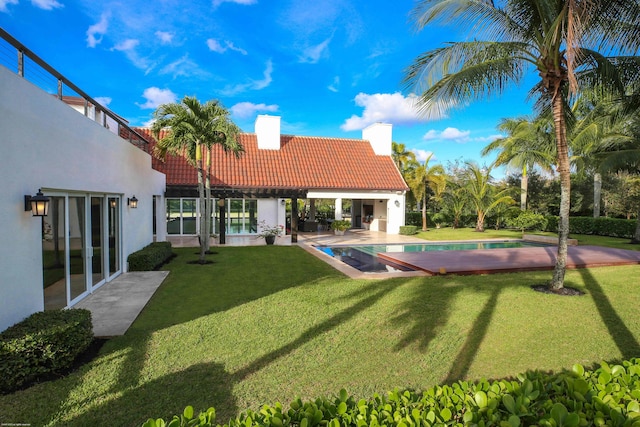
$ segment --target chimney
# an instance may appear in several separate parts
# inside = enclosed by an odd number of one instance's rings
[[[257,136],[258,148],[263,149],[280,150],[280,123],[281,117],[277,116],[263,115],[258,115],[255,122],[255,132]]]
[[[376,155],[381,155],[390,156],[392,153],[392,124],[378,123],[371,124],[371,125],[363,129],[362,134],[362,139],[369,141]]]

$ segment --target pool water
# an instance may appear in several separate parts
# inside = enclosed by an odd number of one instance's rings
[[[317,245],[317,249],[339,260],[352,267],[364,272],[372,272],[414,271],[407,267],[394,264],[387,261],[383,261],[377,257],[377,253],[402,252],[421,252],[455,250],[473,250],[496,249],[551,246],[542,243],[514,240],[507,241],[485,241],[461,242],[410,244],[372,245],[339,245],[331,246]]]

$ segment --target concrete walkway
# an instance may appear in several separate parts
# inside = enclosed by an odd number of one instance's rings
[[[111,337],[123,335],[131,325],[169,273],[165,271],[149,271],[147,272],[136,272],[124,273],[112,281],[102,286],[90,295],[73,307],[87,309],[92,313],[94,337]]]

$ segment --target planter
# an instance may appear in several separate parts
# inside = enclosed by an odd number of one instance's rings
[[[276,236],[272,235],[268,235],[270,236],[265,236],[265,240],[267,245],[273,245],[275,242]]]
[[[340,236],[344,235],[346,230],[341,230],[335,229],[334,232],[334,234]]]

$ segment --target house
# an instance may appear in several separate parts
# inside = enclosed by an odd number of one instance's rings
[[[127,270],[126,260],[128,255],[153,241],[154,203],[161,207],[160,220],[164,219],[165,176],[152,168],[152,157],[136,145],[146,145],[144,138],[132,129],[119,117],[100,105],[0,28],[0,35],[17,53],[13,70],[0,65],[0,124],[3,152],[0,162],[3,184],[0,190],[0,302],[0,331],[34,313],[49,307],[71,307],[96,289]],[[47,77],[46,81],[58,81],[58,93],[53,95],[22,76],[34,75],[32,69],[25,72],[24,67],[37,67],[37,72]],[[48,211],[45,216],[33,217],[27,196],[35,196],[40,191],[48,200]],[[70,93],[74,99],[82,99],[81,106],[76,105],[62,93]],[[156,239],[164,240],[164,232],[163,228],[156,233]],[[23,56],[28,56],[31,61],[22,61]],[[88,109],[94,114],[82,114]]]
[[[245,151],[239,158],[226,154],[218,146],[212,151],[211,190],[217,206],[221,207],[214,222],[223,239],[256,234],[262,221],[270,225],[291,223],[294,233],[291,238],[295,241],[297,203],[290,204],[294,213],[287,219],[286,200],[307,199],[311,208],[300,231],[313,231],[319,227],[315,218],[315,199],[331,199],[335,208],[334,219],[343,219],[343,200],[351,200],[351,208],[347,218],[351,220],[352,227],[398,234],[400,226],[404,225],[405,195],[408,188],[391,157],[392,143],[392,127],[388,124],[376,123],[363,130],[362,139],[351,139],[282,135],[280,131],[280,116],[259,115],[255,121],[255,133],[240,133],[239,139]],[[180,156],[170,156],[164,163],[154,158],[153,167],[167,175],[166,207],[168,236],[197,234],[199,213],[196,169]],[[149,139],[154,139],[149,129],[139,128],[135,130]],[[225,227],[219,228],[221,217]]]

